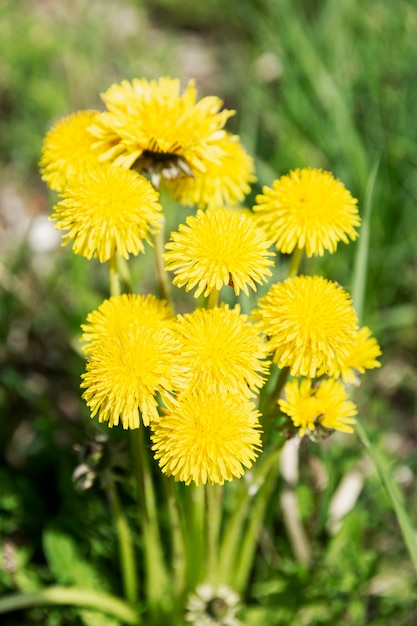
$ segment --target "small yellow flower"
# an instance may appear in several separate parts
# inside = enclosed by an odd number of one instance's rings
[[[182,94],[180,94],[180,80],[164,77],[156,80],[135,79],[131,82],[125,80],[118,84],[113,84],[102,96],[107,111],[103,112],[91,127],[91,131],[96,137],[95,147],[101,152],[103,160],[109,160],[128,169],[134,164],[140,170],[148,170],[152,175],[171,178],[185,173],[192,176],[206,171],[207,163],[216,162],[223,154],[217,143],[225,134],[223,127],[234,111],[220,110],[223,103],[218,97],[206,97],[198,101],[194,81],[190,82]]]
[[[153,295],[122,294],[105,300],[98,308],[87,316],[87,323],[82,326],[83,334],[80,341],[86,342],[82,350],[87,354],[91,353],[97,343],[117,334],[119,330],[139,327],[168,328],[175,319],[172,308],[164,300],[160,300]]]
[[[326,379],[314,386],[312,379],[304,379],[300,382],[295,379],[286,384],[284,388],[285,398],[278,401],[279,409],[291,418],[293,425],[300,428],[300,436],[304,435],[307,430],[311,432],[319,425],[324,427],[349,433],[353,432],[352,425],[356,422],[353,416],[358,413],[355,404],[348,399],[345,389],[342,383],[333,379]]]
[[[195,205],[199,208],[208,208],[228,206],[234,206],[243,200],[250,191],[250,183],[255,182],[253,159],[248,155],[242,146],[238,136],[227,134],[216,141],[221,153],[216,161],[207,162],[205,172],[192,176],[183,175],[173,179],[164,181],[164,188],[183,205]]]
[[[225,304],[220,307],[211,309],[196,309],[193,313],[179,316],[178,335],[182,345],[181,351],[183,359],[189,364],[190,372],[186,379],[187,389],[203,387],[215,393],[219,392],[223,393],[230,392],[247,396],[257,392],[264,384],[268,365],[266,344],[256,328],[248,321],[248,317],[240,313],[239,306],[232,310]]]
[[[364,374],[366,369],[373,369],[381,366],[380,362],[376,359],[382,354],[378,343],[375,338],[371,336],[371,332],[369,328],[365,326],[358,331],[349,349],[349,351],[342,363],[340,375],[342,379],[345,383],[353,384],[356,380],[355,372],[359,372],[360,374]]]
[[[252,403],[235,394],[214,393],[201,389],[197,389],[186,395],[182,395],[179,399],[170,398],[166,400],[166,408],[163,416],[152,421],[152,448],[163,472],[179,481],[189,484],[193,481],[197,484],[220,484],[242,476],[245,468],[251,467],[261,449],[259,414]]]
[[[156,395],[159,393],[163,399],[167,393],[175,390],[179,385],[183,386],[183,370],[181,363],[180,345],[172,329],[132,324],[122,327],[115,333],[94,342],[88,352],[88,359],[81,387],[87,390],[82,394],[93,417],[97,414],[100,422],[108,422],[109,428],[118,425],[120,421],[125,429],[134,429],[140,426],[140,413],[145,426],[158,416]]]
[[[289,367],[293,376],[315,377],[316,373],[326,373],[331,376],[336,375],[349,352],[350,347],[356,336],[357,330],[357,317],[352,305],[350,296],[336,283],[317,276],[298,276],[273,285],[265,296],[258,301],[258,309],[254,311],[254,317],[259,320],[260,328],[269,339],[269,347],[274,354],[273,359],[280,368]]]
[[[56,123],[48,132],[44,140],[40,165],[42,178],[51,189],[61,192],[74,174],[81,170],[87,170],[98,163],[99,153],[91,147],[96,139],[87,129],[100,113],[94,110],[86,110],[77,112],[65,117]]]
[[[168,251],[164,255],[166,270],[176,272],[172,283],[180,287],[185,286],[187,292],[197,286],[194,297],[199,297],[203,292],[206,297],[215,289],[220,290],[223,285],[232,285],[237,296],[242,291],[249,296],[248,286],[256,291],[256,283],[262,284],[271,273],[269,268],[274,262],[269,258],[274,254],[268,250],[270,243],[262,230],[257,227],[254,218],[249,212],[227,209],[211,209],[205,212],[199,210],[196,216],[189,216],[186,221],[186,225],[181,224],[177,232],[171,233],[170,241],[165,245]]]
[[[331,173],[319,169],[305,168],[292,171],[274,182],[272,188],[263,187],[263,195],[257,196],[254,211],[258,214],[260,222],[266,229],[268,234],[276,243],[276,248],[283,253],[290,253],[297,248],[305,250],[307,256],[323,255],[325,250],[334,253],[340,240],[346,243],[358,237],[355,227],[360,226],[360,219],[357,208],[357,201],[339,180],[335,179]]]
[[[160,227],[162,209],[158,201],[159,196],[150,183],[138,173],[109,165],[98,165],[79,172],[73,176],[63,192],[61,201],[55,206],[51,219],[56,220],[56,228],[69,231],[63,238],[63,246],[73,240],[73,252],[88,258],[97,257],[102,262],[109,260],[116,252],[127,259],[130,254],[136,255],[140,252],[144,252],[144,240],[150,242],[150,234],[157,232]]]

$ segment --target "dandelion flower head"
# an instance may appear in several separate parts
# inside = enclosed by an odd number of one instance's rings
[[[191,364],[189,375],[186,379],[187,389],[200,388],[223,393],[231,392],[247,396],[257,392],[264,385],[268,364],[266,343],[255,326],[249,322],[248,317],[240,313],[239,307],[232,309],[223,304],[219,307],[210,309],[196,309],[193,313],[179,316],[178,336],[182,345],[181,352],[185,362]]]
[[[254,312],[254,316],[259,322],[261,329],[269,339],[269,345],[274,360],[280,368],[289,367],[292,375],[314,378],[317,372],[335,375],[348,354],[357,332],[357,318],[349,295],[337,283],[329,281],[319,276],[298,276],[273,285],[265,296],[259,300],[258,307]]]
[[[168,398],[163,416],[152,421],[151,427],[153,432],[151,436],[155,457],[164,473],[186,483],[220,484],[242,476],[245,468],[251,467],[261,448],[259,413],[251,402],[236,394],[214,393],[197,389],[188,394],[184,394],[177,398]]]
[[[63,238],[63,246],[73,240],[73,251],[89,259],[96,257],[102,262],[109,260],[116,252],[128,260],[130,254],[136,255],[144,250],[144,241],[150,242],[150,235],[157,232],[160,228],[162,208],[159,203],[159,195],[145,178],[136,172],[108,165],[99,165],[80,171],[74,175],[62,193],[62,198],[55,207],[51,219],[55,220],[56,228],[70,231]]]
[[[180,176],[173,179],[164,181],[164,186],[170,194],[183,205],[196,206],[200,208],[210,208],[228,206],[234,206],[243,201],[245,197],[250,191],[250,183],[255,182],[254,167],[253,159],[248,155],[242,145],[238,136],[228,134],[217,140],[217,146],[221,150],[221,154],[216,161],[207,161],[204,173],[192,176]]]
[[[120,421],[124,428],[134,429],[139,427],[141,417],[145,427],[158,416],[156,394],[160,394],[163,399],[168,392],[174,391],[178,386],[182,386],[183,369],[181,363],[180,345],[173,330],[169,328],[135,325],[128,320],[128,324],[124,328],[122,319],[119,331],[93,343],[88,352],[86,371],[82,376],[83,381],[80,387],[85,388],[83,396],[91,412],[91,418],[98,414],[99,422],[108,422],[109,427],[117,426]],[[95,333],[93,324],[91,334]]]
[[[295,379],[287,383],[284,388],[285,399],[280,399],[278,403],[280,410],[291,418],[293,425],[300,428],[300,436],[304,435],[306,431],[313,432],[318,425],[325,427],[349,433],[353,432],[352,426],[355,422],[354,416],[358,413],[355,404],[348,399],[344,386],[341,382],[331,378],[323,380],[314,387],[311,379],[305,378],[300,381]]]
[[[381,365],[377,359],[381,354],[381,350],[379,345],[375,338],[371,336],[371,332],[369,328],[364,326],[357,332],[353,342],[350,346],[349,351],[342,363],[340,375],[342,379],[345,383],[354,384],[356,381],[355,371],[364,375],[365,370],[380,367]]]
[[[254,211],[258,214],[260,222],[266,229],[268,234],[276,243],[276,248],[283,253],[290,253],[297,248],[305,250],[307,256],[323,255],[325,250],[334,253],[340,240],[346,243],[357,238],[358,234],[354,227],[361,225],[357,207],[357,200],[353,198],[342,182],[334,178],[330,172],[312,168],[295,169],[274,182],[272,188],[264,187],[263,194],[257,196]]]
[[[123,294],[105,300],[98,308],[87,316],[87,323],[82,325],[83,334],[80,341],[85,342],[83,350],[86,354],[90,353],[98,342],[107,340],[109,336],[114,336],[122,329],[143,327],[162,328],[171,328],[175,320],[174,312],[165,300],[160,300],[155,295]]]
[[[187,292],[197,287],[194,297],[199,297],[203,292],[206,297],[214,290],[220,290],[224,284],[233,286],[235,294],[239,295],[241,290],[249,296],[249,287],[256,292],[256,284],[262,284],[271,273],[269,268],[274,264],[270,257],[274,254],[268,250],[271,244],[262,229],[257,226],[253,216],[248,212],[229,209],[210,209],[205,212],[199,209],[196,216],[189,216],[184,224],[180,224],[178,231],[172,232],[164,256],[166,270],[176,273],[172,283],[180,287],[184,286]]]
[[[41,176],[50,188],[59,192],[63,191],[72,176],[81,170],[87,170],[98,163],[99,153],[92,148],[95,138],[87,129],[100,113],[94,110],[86,110],[74,113],[65,117],[56,123],[47,133],[44,140],[40,164]]]
[[[205,171],[207,163],[217,161],[223,153],[217,143],[225,134],[223,128],[227,120],[235,111],[221,110],[222,102],[219,98],[210,96],[197,101],[196,89],[193,81],[189,82],[183,93],[180,92],[180,80],[163,77],[157,80],[135,79],[131,82],[125,80],[118,84],[113,84],[102,96],[107,111],[103,112],[91,127],[91,131],[96,137],[95,145],[100,151],[104,160],[109,160],[128,169],[134,164],[139,170],[160,168],[169,178],[184,173],[191,175]]]
[[[203,583],[198,586],[188,599],[186,608],[185,621],[192,623],[195,626],[243,626],[242,622],[235,617],[241,608],[240,596],[234,590],[223,584],[215,587],[210,583]]]

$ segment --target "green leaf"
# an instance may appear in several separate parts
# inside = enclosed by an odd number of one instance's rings
[[[45,531],[43,537],[43,546],[46,558],[49,566],[58,583],[65,585],[75,585],[88,589],[105,590],[108,586],[103,578],[96,570],[93,565],[86,560],[81,554],[75,542],[70,536],[63,533],[58,530],[49,528]]]

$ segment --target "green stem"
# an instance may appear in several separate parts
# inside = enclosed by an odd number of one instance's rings
[[[143,546],[145,561],[146,585],[146,597],[151,609],[157,610],[163,599],[166,600],[168,595],[168,578],[163,556],[163,552],[158,519],[158,514],[153,482],[148,461],[148,451],[145,444],[142,425],[139,429],[130,431],[131,441],[131,454],[140,510],[140,518],[143,534]]]
[[[270,472],[279,467],[279,460],[283,443],[281,441],[276,447],[270,450],[257,462],[252,471],[247,473],[240,483],[241,488],[239,496],[232,515],[226,522],[219,553],[219,571],[230,577],[230,580],[223,580],[234,586],[237,563],[245,536],[251,535],[247,528],[243,530],[244,526],[248,519],[248,515],[249,507],[262,496],[261,490]],[[252,539],[256,545],[257,538],[252,535]]]
[[[110,292],[111,296],[119,296],[121,293],[121,288],[119,271],[118,264],[117,255],[115,252],[109,261],[109,274]]]
[[[131,276],[128,264],[126,260],[122,257],[118,255],[117,263],[120,279],[124,289],[124,293],[132,293],[132,285]]]
[[[188,507],[186,516],[187,528],[188,532],[186,537],[187,549],[187,579],[189,586],[195,587],[196,581],[201,582],[205,577],[205,564],[207,549],[205,538],[205,492],[204,485],[195,486],[193,483],[186,487],[185,497]]]
[[[184,537],[184,526],[182,522],[180,512],[178,507],[179,503],[178,493],[175,493],[174,488],[173,479],[166,478],[164,481],[166,491],[170,520],[170,526],[172,541],[172,583],[175,590],[175,597],[180,597],[184,590],[185,585],[186,563]]]
[[[220,290],[213,288],[208,297],[207,304],[207,308],[209,309],[216,308],[218,305],[218,301]]]
[[[134,605],[138,600],[138,584],[135,559],[134,548],[132,543],[130,531],[126,516],[124,514],[116,488],[113,481],[106,485],[109,500],[113,515],[114,522],[118,538],[120,564],[125,598]]]
[[[163,217],[160,231],[154,236],[155,256],[155,264],[158,284],[160,296],[164,299],[168,301],[170,300],[170,283],[168,279],[168,273],[165,269],[164,265],[163,256],[165,241],[165,220]]]
[[[259,538],[259,533],[265,514],[271,493],[279,477],[279,459],[281,452],[281,444],[273,451],[269,451],[267,461],[260,474],[262,477],[261,486],[253,500],[243,535],[239,544],[239,550],[233,568],[235,575],[233,582],[233,586],[239,593],[243,593],[247,585],[253,566],[256,548]],[[260,475],[256,478],[259,482]]]
[[[53,586],[34,593],[23,593],[11,594],[0,599],[0,614],[23,609],[30,608],[35,606],[54,605],[69,605],[73,606],[86,607],[108,614],[125,623],[138,626],[142,622],[139,616],[133,608],[123,601],[111,595],[91,590],[87,590],[83,588]]]
[[[303,248],[300,248],[296,247],[292,255],[289,269],[288,273],[288,277],[292,277],[297,275],[303,258],[304,250]]]
[[[220,526],[221,524],[222,500],[223,488],[219,485],[205,485],[206,499],[206,519],[207,541],[207,579],[215,586],[217,585],[219,572],[218,567],[219,541]]]

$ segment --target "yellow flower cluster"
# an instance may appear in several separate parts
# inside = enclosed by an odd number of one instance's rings
[[[135,79],[112,85],[102,96],[105,111],[87,110],[70,115],[56,123],[45,137],[40,165],[43,180],[60,195],[51,216],[57,228],[64,231],[63,244],[72,243],[75,254],[113,264],[117,256],[127,259],[145,252],[145,242],[151,244],[165,222],[159,194],[162,189],[179,203],[196,208],[170,235],[163,252],[156,250],[158,271],[173,272],[173,284],[207,303],[180,316],[166,300],[152,295],[120,294],[116,291],[86,318],[82,338],[87,364],[82,379],[83,396],[93,416],[112,427],[120,424],[127,430],[149,425],[154,456],[164,473],[186,483],[221,483],[240,477],[254,462],[262,448],[260,420],[274,419],[259,412],[259,399],[272,363],[292,376],[274,410],[286,414],[301,435],[320,427],[351,432],[357,407],[347,398],[345,385],[357,382],[357,375],[379,365],[380,348],[367,327],[360,328],[349,294],[336,283],[318,276],[295,275],[264,288],[273,275],[275,252],[311,256],[335,252],[338,243],[356,239],[360,221],[356,200],[331,173],[312,168],[296,169],[263,189],[251,211],[239,206],[255,181],[253,159],[245,152],[239,137],[228,132],[224,125],[235,112],[223,108],[221,99],[209,96],[198,100],[193,80],[181,91],[179,80],[165,77],[158,80]],[[264,290],[250,316],[235,301],[242,293],[249,297],[261,286]],[[227,288],[226,303],[218,299]]]

